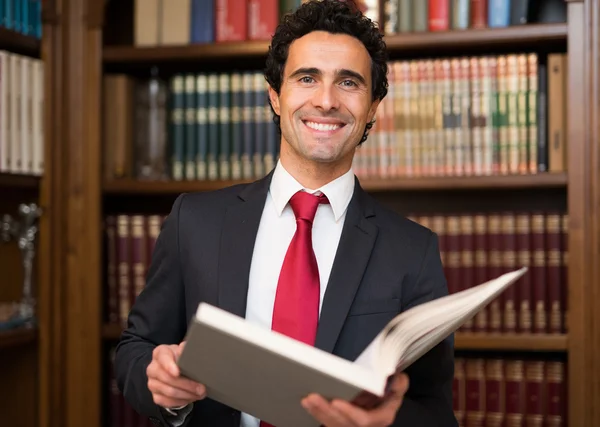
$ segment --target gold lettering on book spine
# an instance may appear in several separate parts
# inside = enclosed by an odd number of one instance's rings
[[[526,366],[526,381],[529,383],[535,383],[542,384],[544,375],[544,361],[529,361]],[[526,418],[527,426],[536,427],[543,427],[543,414],[527,414]],[[539,405],[538,399],[543,399],[543,396],[535,393],[527,395],[527,399],[533,404],[526,406],[531,406],[535,407]],[[542,393],[541,386],[536,389]]]

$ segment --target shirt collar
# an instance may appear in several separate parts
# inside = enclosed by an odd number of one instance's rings
[[[281,215],[284,209],[293,195],[298,191],[303,190],[315,194],[323,193],[328,199],[334,215],[335,221],[339,220],[345,212],[353,194],[355,182],[354,177],[354,173],[351,169],[343,175],[315,190],[306,189],[284,168],[280,161],[278,161],[273,174],[270,186],[270,193],[273,200],[278,215]]]

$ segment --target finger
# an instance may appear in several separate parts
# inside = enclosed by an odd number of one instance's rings
[[[357,424],[352,420],[339,411],[321,396],[314,394],[312,394],[303,399],[301,403],[310,415],[322,424],[328,427],[348,427],[357,426]]]
[[[148,388],[153,394],[157,394],[173,399],[181,400],[189,402],[198,400],[199,398],[198,393],[192,392],[175,387],[171,384],[165,383],[155,379],[148,379]]]
[[[149,365],[147,372],[148,380],[153,379],[168,385],[188,392],[189,393],[194,394],[199,398],[205,398],[206,390],[205,386],[187,378],[181,377],[174,377],[160,365],[154,362]]]
[[[176,351],[169,346],[160,346],[155,349],[155,353],[152,358],[164,369],[172,375],[172,376],[177,377],[180,375],[180,372],[176,362]]]
[[[153,394],[153,400],[155,404],[165,408],[173,408],[185,406],[192,402],[184,400],[170,398],[159,394]]]
[[[404,395],[407,391],[409,382],[408,377],[404,374],[398,374],[394,380],[391,386],[392,393],[388,396],[380,406],[375,409],[367,411],[346,401],[337,399],[332,402],[332,406],[347,418],[351,419],[360,426],[365,425],[383,425],[388,426],[394,422],[397,412],[403,400]]]

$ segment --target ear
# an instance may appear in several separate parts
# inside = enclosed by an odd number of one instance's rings
[[[269,85],[268,88],[268,92],[270,101],[273,109],[275,113],[279,116],[280,116],[280,110],[279,97],[275,90]]]
[[[372,104],[369,110],[369,120],[367,121],[372,122],[374,119],[375,121],[376,113],[376,112],[381,100],[375,100]]]

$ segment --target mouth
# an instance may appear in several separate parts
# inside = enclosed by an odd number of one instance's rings
[[[329,135],[333,134],[343,128],[346,124],[342,122],[329,122],[327,123],[308,120],[302,120],[303,124],[313,133],[321,135]]]

